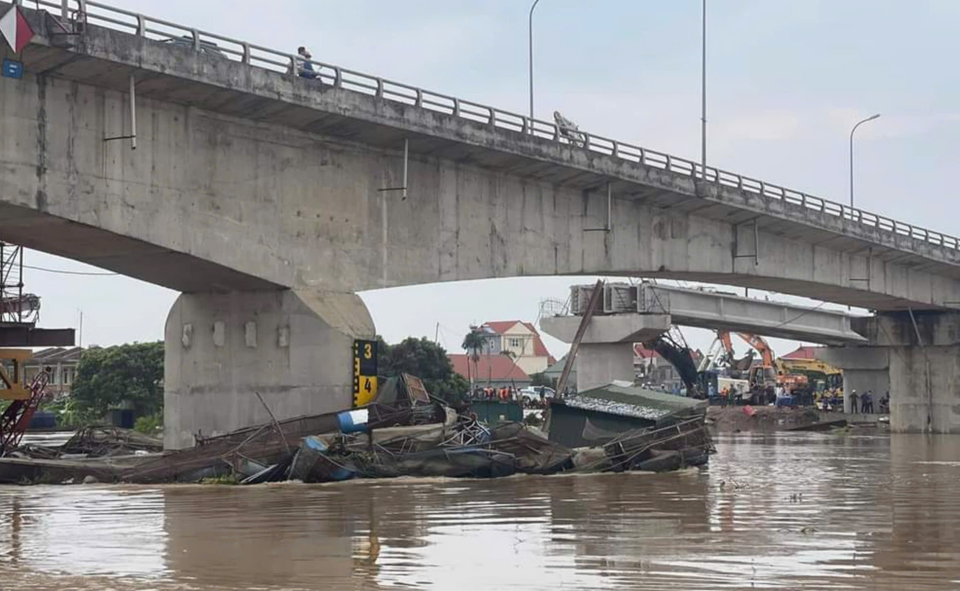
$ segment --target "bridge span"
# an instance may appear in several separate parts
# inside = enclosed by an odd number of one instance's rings
[[[605,283],[598,307],[584,333],[577,358],[577,390],[584,390],[608,384],[615,380],[634,380],[634,343],[653,340],[670,329],[671,325],[687,326],[800,340],[830,345],[867,344],[868,339],[854,330],[853,325],[864,318],[836,311],[740,296],[715,290],[684,288],[644,282],[639,284]],[[568,306],[544,305],[541,310],[541,330],[565,343],[572,343],[588,307],[595,285],[572,286]],[[548,309],[563,310],[562,314],[544,314]]]
[[[261,392],[277,415],[289,416],[347,406],[351,398],[350,343],[375,332],[368,313],[354,292],[371,288],[481,278],[535,275],[612,275],[674,278],[759,288],[859,306],[890,315],[908,338],[902,314],[949,315],[960,303],[960,240],[754,179],[588,133],[572,144],[554,124],[316,61],[318,81],[287,73],[296,60],[289,54],[93,2],[83,2],[82,23],[59,2],[39,1],[40,10],[23,9],[39,35],[21,54],[23,79],[0,77],[0,239],[82,261],[182,291],[166,325],[167,446],[189,445],[198,429],[210,434],[268,419],[252,392]],[[960,372],[887,354],[894,409],[901,388],[903,405],[904,428],[960,429],[949,399],[910,399],[916,387],[957,393]],[[956,337],[938,342],[948,356],[960,346]],[[895,346],[910,348],[926,344],[915,338]]]

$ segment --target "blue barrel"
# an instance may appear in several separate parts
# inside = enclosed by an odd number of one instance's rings
[[[368,428],[369,413],[367,408],[362,408],[354,410],[341,412],[337,414],[338,425],[341,432],[345,434],[353,433],[366,432]]]

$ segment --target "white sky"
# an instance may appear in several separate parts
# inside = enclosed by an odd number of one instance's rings
[[[709,163],[840,202],[848,200],[848,136],[851,124],[877,111],[883,116],[857,131],[857,204],[865,209],[947,233],[960,235],[960,223],[951,215],[953,172],[960,154],[960,86],[954,58],[960,51],[960,1],[948,0],[777,0],[709,0],[708,78]],[[518,112],[528,110],[527,47],[527,0],[276,0],[267,4],[250,0],[165,0],[111,0],[113,5],[283,50],[306,44],[317,59]],[[699,158],[700,74],[700,2],[696,0],[542,0],[535,11],[537,115],[559,109],[586,130],[689,158]],[[399,288],[362,294],[381,333],[388,341],[436,334],[449,351],[456,352],[469,325],[490,320],[536,320],[542,298],[566,299],[569,284],[593,282],[593,277],[508,279]],[[43,296],[43,326],[76,326],[83,311],[83,345],[160,339],[175,292],[125,277],[67,275],[27,269],[28,290]],[[31,266],[95,274],[99,269],[32,251],[25,262]],[[706,348],[712,337],[708,332],[685,329],[690,344]],[[786,353],[796,344],[772,340],[778,354]],[[565,347],[547,337],[548,348],[559,358]]]

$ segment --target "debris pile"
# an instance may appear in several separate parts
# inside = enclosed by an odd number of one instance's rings
[[[159,442],[124,430],[96,427],[81,430],[57,451],[30,449],[0,459],[0,482],[79,482],[92,479],[102,482],[161,483],[216,481],[246,484],[288,480],[316,483],[362,478],[388,478],[401,476],[494,478],[513,475],[638,470],[663,471],[704,464],[713,447],[704,424],[705,407],[661,394],[651,397],[623,385],[609,385],[606,402],[596,403],[605,393],[590,391],[564,405],[551,405],[550,410],[568,414],[548,420],[549,436],[520,422],[502,422],[492,427],[472,415],[460,414],[427,394],[420,380],[408,374],[386,381],[373,404],[357,409],[278,421],[271,415],[271,422],[219,436],[199,438],[193,448],[159,454]],[[590,441],[589,445],[569,445],[563,440]]]
[[[91,458],[134,454],[138,452],[151,453],[158,453],[163,451],[163,446],[160,440],[135,431],[108,426],[89,426],[79,430],[65,443],[60,448],[61,454],[78,455],[84,455]]]

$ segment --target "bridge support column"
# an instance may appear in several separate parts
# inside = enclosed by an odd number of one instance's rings
[[[821,355],[824,360],[844,370],[845,408],[849,406],[848,395],[855,388],[859,394],[868,389],[873,391],[875,403],[889,390],[890,395],[891,431],[899,432],[960,433],[960,314],[924,311],[914,313],[912,319],[909,313],[886,313],[858,321],[855,327],[872,345],[826,349]]]
[[[587,328],[581,343],[576,363],[577,371],[577,390],[582,391],[606,385],[615,380],[634,381],[634,366],[633,343],[649,341],[670,329],[671,317],[667,314],[619,314],[608,316],[594,316]],[[582,318],[577,316],[541,318],[541,327],[544,332],[567,343],[573,341]]]
[[[354,338],[374,338],[375,332],[373,322],[362,300],[356,294],[283,290],[264,292],[200,293],[182,294],[171,308],[165,327],[164,448],[175,449],[193,446],[195,433],[210,436],[269,421],[270,416],[255,394],[260,394],[277,419],[326,412],[350,407],[352,400],[352,346]]]

